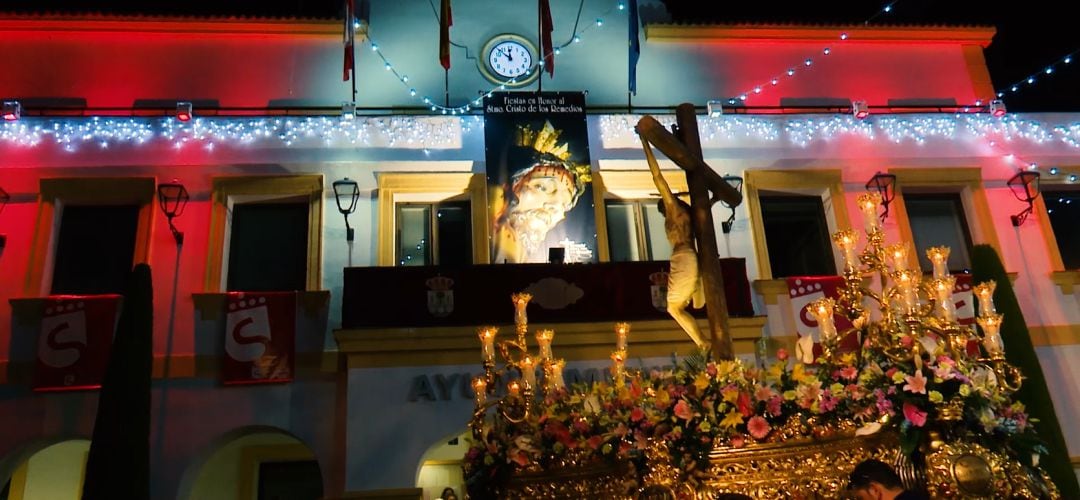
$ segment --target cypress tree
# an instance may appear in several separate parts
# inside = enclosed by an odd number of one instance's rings
[[[151,272],[148,265],[138,263],[130,274],[119,320],[99,398],[95,423],[88,458],[82,496],[84,500],[149,499],[149,446],[152,352],[153,306]]]
[[[972,266],[973,282],[977,284],[990,280],[997,282],[993,298],[996,310],[1005,316],[1000,331],[1005,348],[1006,360],[1021,370],[1025,378],[1021,388],[1014,397],[1024,403],[1030,417],[1038,419],[1035,428],[1040,438],[1044,441],[1049,452],[1041,464],[1059,489],[1063,498],[1080,498],[1080,490],[1075,473],[1071,465],[1067,448],[1042,369],[1010,280],[995,250],[990,245],[975,245],[972,254]]]

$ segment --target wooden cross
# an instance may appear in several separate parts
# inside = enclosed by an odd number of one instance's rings
[[[650,115],[641,118],[636,127],[637,133],[654,146],[685,171],[690,192],[694,236],[697,246],[699,267],[706,302],[712,352],[716,359],[730,360],[734,358],[733,345],[729,327],[729,320],[716,240],[716,234],[711,208],[716,201],[723,201],[732,207],[741,203],[742,195],[704,162],[697,124],[697,115],[693,105],[689,103],[682,103],[676,109],[676,124],[671,133]]]

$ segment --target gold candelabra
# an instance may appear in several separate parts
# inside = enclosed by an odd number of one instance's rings
[[[536,396],[544,397],[566,389],[563,373],[566,360],[555,358],[552,351],[554,331],[550,329],[541,329],[534,335],[538,348],[536,354],[531,353],[527,344],[528,325],[527,308],[532,298],[531,293],[513,293],[511,297],[514,306],[515,340],[497,340],[498,327],[486,326],[478,329],[484,374],[473,378],[472,385],[475,395],[475,409],[470,425],[474,438],[481,439],[489,409],[497,408],[496,432],[503,431],[498,426],[522,424],[532,415]],[[630,330],[630,323],[617,323],[615,327],[616,339],[616,349],[611,356],[611,373],[616,386],[624,386],[628,337]],[[498,366],[495,357],[497,351],[502,361],[502,366]],[[542,382],[537,380],[537,369],[543,374]]]
[[[859,235],[851,228],[833,234],[833,242],[841,252],[844,261],[843,280],[838,299],[818,299],[810,304],[808,311],[818,319],[823,361],[833,363],[839,341],[853,332],[860,334],[859,343],[882,353],[894,362],[910,362],[918,369],[922,368],[926,356],[934,355],[921,340],[930,337],[943,344],[943,349],[957,362],[982,364],[993,372],[1000,387],[1007,392],[1018,391],[1022,379],[1020,371],[1005,361],[1004,348],[999,331],[1002,315],[996,312],[992,299],[995,283],[991,281],[977,285],[974,292],[979,298],[978,324],[982,332],[981,339],[974,329],[959,323],[952,298],[956,277],[949,273],[947,263],[950,251],[949,247],[931,247],[925,252],[933,267],[932,275],[925,278],[920,270],[908,268],[910,247],[906,242],[886,245],[877,212],[881,199],[877,192],[858,195],[857,202],[865,224],[866,243],[861,253],[855,253]],[[851,320],[853,328],[838,333],[832,315],[837,311]],[[969,349],[969,340],[979,339],[982,349]],[[875,315],[867,304],[877,310]]]

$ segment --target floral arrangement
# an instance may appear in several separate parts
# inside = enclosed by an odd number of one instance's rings
[[[918,339],[907,337],[897,339],[901,346],[919,342],[926,355],[898,363],[866,343],[860,351],[841,353],[808,365],[791,359],[783,348],[777,351],[774,362],[758,369],[737,360],[711,360],[706,353],[692,355],[666,372],[615,371],[614,380],[549,391],[529,418],[517,423],[485,426],[466,454],[464,468],[470,491],[480,492],[516,473],[608,462],[629,462],[644,468],[644,452],[651,440],[663,440],[683,480],[693,481],[707,470],[709,453],[718,447],[738,448],[793,439],[823,439],[835,435],[867,435],[885,430],[899,433],[903,450],[911,455],[931,430],[966,439],[1017,458],[1030,466],[1045,449],[1039,443],[1023,405],[1013,401],[990,367],[952,358],[938,339],[928,336]]]

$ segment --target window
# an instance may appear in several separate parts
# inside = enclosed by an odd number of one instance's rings
[[[396,207],[396,259],[399,266],[421,266],[425,265],[464,266],[472,263],[471,201],[467,199],[429,203],[398,203]]]
[[[970,268],[970,251],[974,244],[988,244],[1002,256],[986,191],[983,185],[982,169],[974,167],[950,168],[892,168],[888,172],[897,176],[897,194],[895,200],[895,210],[890,210],[890,217],[894,214],[899,235],[897,241],[913,242],[915,248],[910,258],[910,266],[918,266],[926,273],[933,269],[924,252],[930,246],[950,246],[948,267],[951,272],[961,272]]]
[[[123,293],[128,275],[132,269],[140,207],[136,205],[69,206],[62,209],[59,235],[56,248],[51,290],[51,294],[92,294]]]
[[[768,258],[774,279],[793,276],[836,275],[836,270],[831,245],[829,230],[821,197],[763,192],[759,197],[765,238],[768,243]]]
[[[213,201],[210,224],[205,287],[210,293],[225,290],[247,291],[319,290],[321,284],[323,179],[321,175],[219,177],[213,179]]]
[[[489,262],[490,254],[485,176],[466,172],[410,173],[385,172],[377,175],[378,191],[377,264],[381,266],[420,265],[464,265]]]
[[[841,262],[839,253],[832,248],[831,235],[843,228],[851,227],[846,207],[841,171],[836,169],[755,170],[744,170],[745,203],[750,231],[753,235],[754,255],[759,280],[772,280],[793,276],[816,275],[835,275]]]
[[[151,228],[155,211],[155,179],[151,177],[84,177],[80,178],[47,178],[40,181],[41,201],[39,205],[34,239],[23,293],[28,297],[52,294],[89,294],[122,293],[133,264],[148,261]]]
[[[904,202],[920,267],[925,272],[931,272],[933,268],[925,253],[928,248],[936,246],[946,246],[950,248],[948,267],[951,272],[960,272],[970,269],[970,250],[972,246],[972,240],[968,226],[960,193],[911,194],[904,193]]]
[[[1080,269],[1080,190],[1048,190],[1044,188],[1042,194],[1056,242],[1065,269],[1072,270]]]
[[[671,250],[664,227],[664,219],[659,210],[659,193],[649,170],[641,163],[641,170],[603,170],[593,176],[594,196],[604,203],[596,203],[597,232],[604,237],[598,238],[598,254],[601,261],[661,261],[670,259]],[[660,170],[673,193],[687,192],[686,176],[682,170]]]
[[[285,291],[305,289],[307,265],[308,204],[307,199],[294,202],[242,203],[233,205],[229,243],[227,291]]]
[[[610,260],[616,262],[631,261],[670,260],[671,248],[664,229],[664,216],[660,213],[658,205],[659,198],[637,200],[625,200],[615,199],[606,201],[605,206],[606,220]]]

